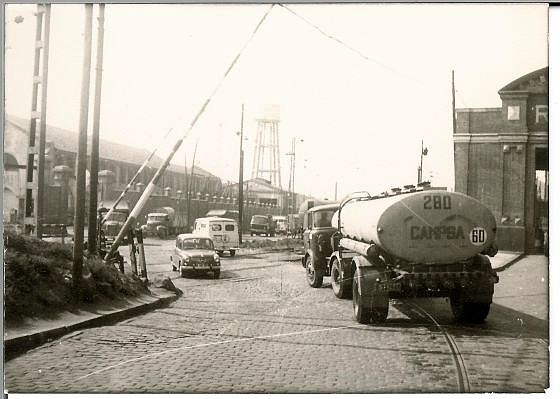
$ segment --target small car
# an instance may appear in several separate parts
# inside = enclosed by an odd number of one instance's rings
[[[213,241],[210,237],[198,234],[181,234],[177,236],[174,253],[171,257],[171,263],[173,271],[179,271],[182,277],[187,277],[188,274],[193,272],[202,273],[206,273],[211,272],[215,279],[219,278],[221,268],[219,255],[216,252]]]

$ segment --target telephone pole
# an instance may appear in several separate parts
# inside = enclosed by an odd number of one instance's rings
[[[48,56],[50,29],[50,4],[37,4],[36,22],[35,45],[30,125],[29,129],[25,201],[24,222],[26,234],[34,231],[37,238],[42,239],[42,232],[44,200],[44,168],[45,160],[44,156],[46,137],[46,111],[48,68]],[[39,142],[37,148],[36,141],[37,124],[39,127]],[[41,104],[38,110],[39,96],[39,85],[41,85]],[[37,161],[37,172],[35,172],[35,165]],[[41,69],[41,58],[42,60],[42,72]]]
[[[99,131],[100,109],[102,78],[103,56],[104,26],[104,4],[99,4],[98,28],[96,61],[96,73],[95,88],[94,109],[93,122],[92,143],[90,173],[90,194],[89,211],[88,234],[88,252],[90,256],[96,252],[97,224],[98,177],[99,163]]]
[[[81,285],[83,261],[84,224],[85,210],[85,178],[87,155],[87,137],[89,94],[91,62],[92,38],[92,18],[93,4],[85,4],[84,55],[81,94],[78,148],[77,161],[75,210],[74,219],[73,269],[72,270],[74,298],[79,301],[81,294]]]
[[[452,70],[452,100],[453,124],[453,134],[457,133],[456,132],[456,115],[455,109],[456,111],[455,98],[455,91],[454,74],[454,70]]]
[[[241,126],[239,134],[240,135],[240,139],[239,170],[239,176],[238,199],[239,223],[238,230],[239,240],[239,244],[242,244],[243,215],[243,164],[244,160],[243,143],[243,132],[244,110],[244,104],[242,104],[241,111]]]
[[[50,23],[51,5],[45,5],[44,47],[43,54],[42,76],[40,121],[39,138],[38,161],[37,196],[37,205],[36,230],[37,238],[41,239],[43,230],[44,214],[45,160],[46,126],[47,94],[48,69],[49,55],[50,29]]]

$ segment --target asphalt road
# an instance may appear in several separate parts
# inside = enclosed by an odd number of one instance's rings
[[[523,324],[515,314],[494,306],[487,321],[480,325],[458,325],[452,320],[449,306],[444,299],[423,299],[391,302],[388,321],[381,325],[361,325],[352,320],[352,301],[335,299],[327,278],[322,288],[314,289],[306,284],[304,270],[297,256],[289,252],[266,253],[222,258],[222,274],[219,280],[204,277],[182,278],[170,270],[166,242],[147,246],[151,277],[168,275],[185,294],[170,306],[114,325],[80,331],[33,350],[5,364],[5,381],[8,392],[77,392],[232,393],[299,393],[522,392],[542,392],[548,385],[548,326],[541,323]]]

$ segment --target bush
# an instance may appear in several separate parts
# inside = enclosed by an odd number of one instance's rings
[[[24,317],[48,317],[60,311],[72,309],[81,304],[72,302],[72,245],[46,242],[25,236],[9,233],[4,236],[6,248],[5,257],[5,317],[7,321],[20,319]],[[108,265],[99,259],[85,259],[82,272],[81,303],[91,303],[106,298],[114,299],[125,296],[135,296],[149,291],[137,276],[130,274],[123,275],[112,265]]]

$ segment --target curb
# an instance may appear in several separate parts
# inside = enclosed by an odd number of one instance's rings
[[[4,361],[8,361],[19,355],[43,344],[54,340],[73,331],[113,324],[120,321],[149,312],[157,308],[166,306],[178,299],[180,295],[175,294],[171,296],[159,298],[153,302],[143,304],[85,320],[77,323],[14,338],[5,340],[4,343]]]
[[[524,253],[522,253],[517,256],[503,265],[497,268],[493,269],[494,271],[498,273],[504,271],[520,260],[526,256],[526,254]]]

